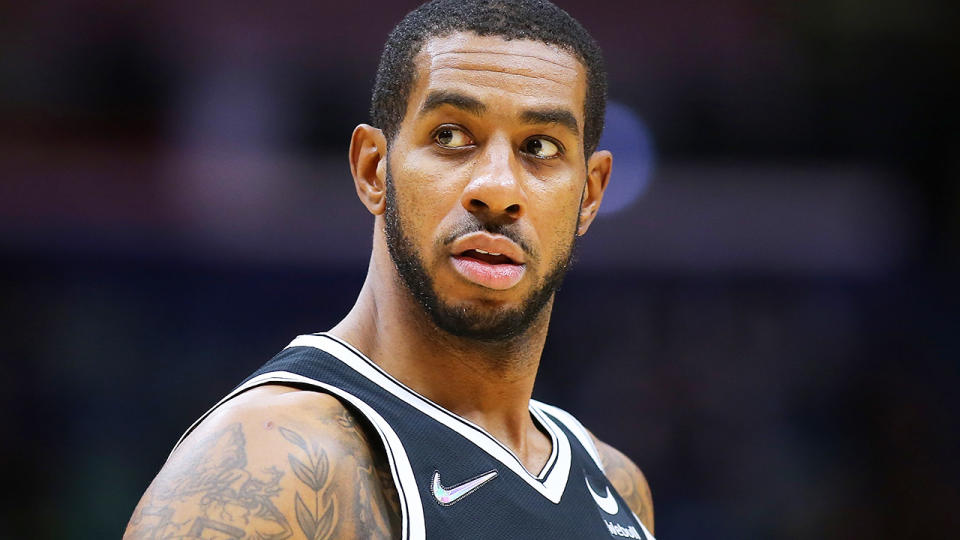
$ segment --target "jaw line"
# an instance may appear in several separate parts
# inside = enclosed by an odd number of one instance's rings
[[[388,162],[386,184],[386,209],[384,215],[384,235],[389,255],[398,279],[434,326],[452,337],[490,344],[503,341],[511,341],[527,332],[542,318],[543,312],[552,306],[552,300],[573,260],[576,238],[575,233],[568,252],[555,261],[549,274],[543,277],[515,309],[497,309],[495,313],[484,313],[482,319],[471,315],[469,306],[452,306],[442,300],[441,293],[410,238],[405,234],[401,212],[398,208],[397,200]],[[527,271],[531,271],[530,261],[526,261]],[[482,288],[486,291],[498,292],[494,289]]]

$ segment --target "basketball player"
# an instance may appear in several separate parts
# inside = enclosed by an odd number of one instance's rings
[[[352,134],[349,159],[358,197],[374,217],[373,247],[366,280],[353,309],[329,332],[300,336],[207,413],[183,437],[133,513],[125,538],[492,539],[652,538],[653,515],[649,489],[639,469],[622,454],[596,439],[568,413],[530,399],[556,290],[568,266],[575,237],[586,233],[596,214],[611,172],[612,154],[596,148],[602,129],[606,85],[600,52],[592,37],[564,11],[543,0],[435,0],[408,14],[388,37],[373,90],[372,125],[359,125]]]

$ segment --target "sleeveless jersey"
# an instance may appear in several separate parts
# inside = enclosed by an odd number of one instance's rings
[[[569,413],[531,399],[530,415],[551,438],[552,453],[539,475],[528,472],[513,452],[478,426],[423,397],[388,374],[352,346],[326,333],[300,336],[213,407],[186,432],[180,441],[218,406],[247,389],[266,384],[291,384],[333,395],[364,416],[375,429],[383,445],[400,502],[403,540],[498,539],[596,539],[625,538],[655,540],[605,477],[597,449],[584,427]]]

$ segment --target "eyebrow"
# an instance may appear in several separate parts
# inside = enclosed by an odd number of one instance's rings
[[[476,116],[480,116],[486,111],[487,107],[484,103],[472,97],[459,93],[447,91],[433,91],[427,97],[420,109],[419,114],[422,115],[427,113],[442,106],[447,105],[463,110]]]
[[[419,111],[418,115],[424,115],[442,106],[448,105],[464,111],[476,116],[480,116],[487,111],[487,106],[479,100],[467,95],[450,91],[437,90],[429,93]],[[559,108],[551,109],[536,109],[522,111],[520,118],[524,123],[533,124],[558,124],[568,129],[576,136],[580,135],[579,125],[574,114],[567,109]]]
[[[525,123],[538,124],[558,124],[567,128],[575,135],[579,136],[580,132],[576,118],[572,112],[566,109],[561,109],[528,110],[521,113],[521,118]]]

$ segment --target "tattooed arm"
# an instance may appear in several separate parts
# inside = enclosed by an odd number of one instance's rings
[[[615,488],[649,531],[654,534],[654,519],[652,497],[648,482],[640,469],[625,455],[611,446],[593,437],[603,464],[606,475]]]
[[[322,540],[363,538],[380,539],[399,538],[401,516],[396,492],[378,437],[368,435],[368,426],[336,399],[328,395],[277,386],[264,386],[248,391],[225,403],[200,424],[171,456],[140,501],[128,525],[124,539],[295,539]]]

